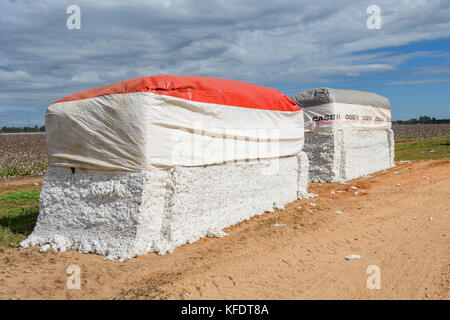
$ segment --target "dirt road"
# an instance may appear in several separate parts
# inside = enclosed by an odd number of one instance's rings
[[[0,253],[0,298],[5,299],[77,299],[82,298],[95,299],[128,298],[147,299],[405,299],[450,299],[450,161],[443,161],[402,163],[392,170],[356,180],[346,184],[312,184],[309,191],[318,194],[319,198],[297,201],[287,206],[286,210],[262,215],[225,230],[230,235],[224,238],[205,239],[176,249],[173,254],[163,255],[149,254],[132,259],[123,263],[104,261],[103,257],[93,254],[83,255],[73,251],[62,253],[51,251],[40,253],[38,248],[13,248]],[[67,268],[71,264],[81,268],[81,290],[66,289]],[[380,269],[380,289],[367,289],[368,269],[372,264]],[[345,256],[358,253],[362,259],[347,261]],[[337,209],[344,214],[336,214]]]

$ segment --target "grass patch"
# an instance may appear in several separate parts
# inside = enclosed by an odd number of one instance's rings
[[[36,223],[39,212],[39,199],[40,191],[32,190],[13,193],[9,193],[0,197],[0,248],[7,247],[15,247],[31,233]]]
[[[447,137],[431,139],[432,140],[424,140],[408,142],[403,141],[398,144],[396,140],[395,153],[395,161],[408,160],[429,160],[450,159],[450,137]]]
[[[2,196],[0,196],[0,205],[1,203],[12,204],[21,204],[34,203],[39,200],[40,192],[41,191],[36,190],[32,190],[30,191],[24,191],[12,193],[9,193]]]
[[[0,178],[9,177],[15,177],[24,176],[35,175],[39,173],[44,173],[47,168],[47,166],[39,165],[35,165],[35,166],[27,168],[23,168],[17,167],[6,168],[2,170],[0,170]]]
[[[30,175],[34,172],[33,171],[32,169],[23,169],[15,167],[11,167],[13,168],[8,168],[0,172],[0,177],[10,177],[23,176]]]

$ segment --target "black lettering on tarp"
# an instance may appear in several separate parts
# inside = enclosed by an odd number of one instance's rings
[[[329,121],[336,120],[340,118],[339,114],[326,114],[328,115],[320,116],[314,116],[312,120],[314,121],[312,122]]]

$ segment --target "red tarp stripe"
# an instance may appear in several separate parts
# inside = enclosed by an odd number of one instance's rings
[[[298,111],[302,109],[287,96],[280,92],[274,89],[238,81],[233,80],[193,76],[183,76],[160,75],[156,76],[135,78],[119,82],[114,84],[82,91],[68,96],[53,103],[56,103],[80,100],[114,94],[120,94],[138,92],[149,92],[199,102],[241,107],[267,110],[282,111]]]

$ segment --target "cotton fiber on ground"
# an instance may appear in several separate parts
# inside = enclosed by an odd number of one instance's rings
[[[308,159],[302,151],[304,141],[303,112],[294,102],[280,92],[272,89],[230,80],[199,77],[155,76],[128,80],[111,85],[80,92],[53,103],[48,109],[46,115],[47,144],[50,166],[45,175],[41,199],[41,207],[36,228],[22,246],[41,245],[62,250],[71,248],[84,252],[94,252],[113,258],[125,259],[149,252],[166,253],[183,244],[193,242],[205,236],[220,235],[222,229],[258,214],[284,207],[288,203],[307,196]]]
[[[349,90],[343,90],[324,88],[317,88],[301,92],[291,97],[297,104],[303,108],[305,119],[305,145],[304,150],[307,154],[309,159],[309,180],[316,182],[341,182],[382,170],[394,167],[394,136],[391,127],[391,118],[390,103],[388,99],[377,94],[368,92]]]

